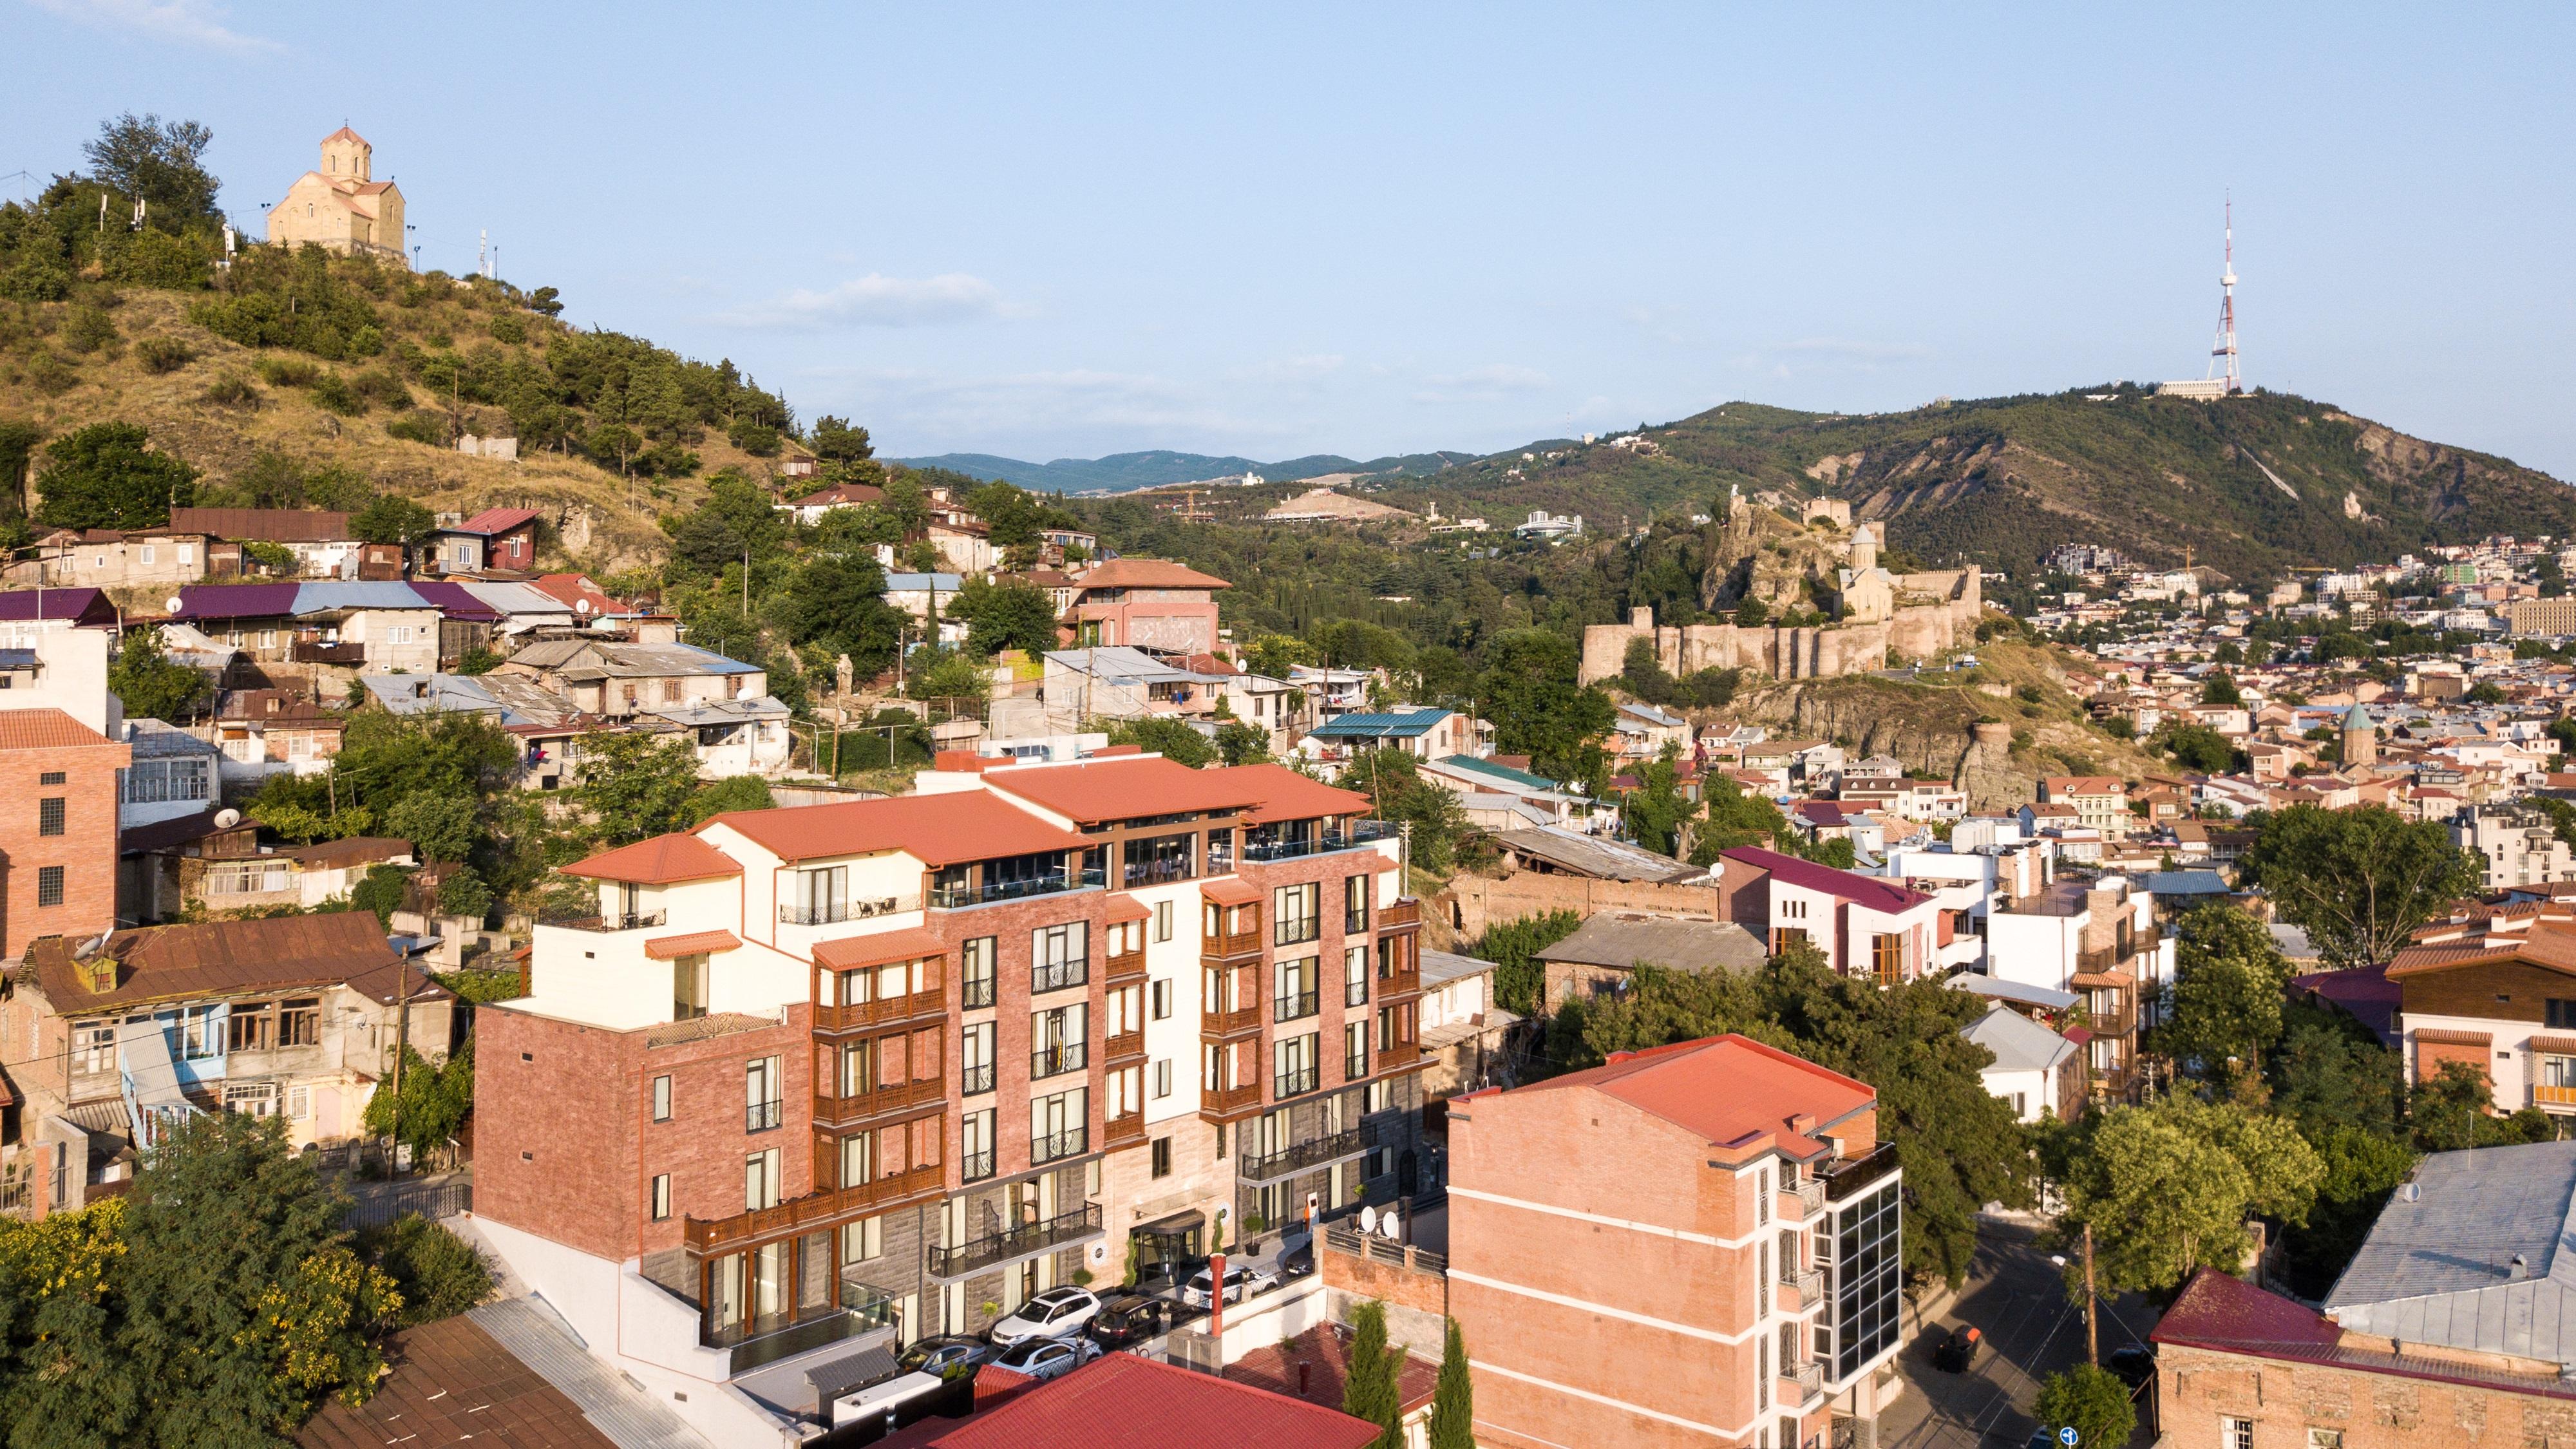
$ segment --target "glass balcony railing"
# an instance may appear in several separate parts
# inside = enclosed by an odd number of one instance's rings
[[[949,884],[933,886],[929,898],[930,906],[940,909],[952,909],[996,902],[1022,899],[1104,885],[1104,872],[1096,867],[1024,879],[990,882],[979,885]]]
[[[1242,850],[1242,859],[1254,862],[1270,862],[1363,847],[1374,842],[1395,837],[1397,832],[1394,823],[1377,820],[1361,820],[1341,830],[1328,830],[1270,840],[1254,839],[1247,841]]]

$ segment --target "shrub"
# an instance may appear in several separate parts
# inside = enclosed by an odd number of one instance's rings
[[[444,418],[437,414],[425,411],[415,411],[393,420],[386,425],[386,431],[390,436],[442,448],[446,442],[447,423]]]
[[[138,342],[135,350],[137,359],[148,373],[164,374],[178,370],[195,358],[195,352],[179,339],[162,337],[149,337]]]
[[[246,379],[236,374],[227,374],[208,386],[201,396],[204,402],[217,406],[231,408],[255,408],[259,401],[259,391]]]
[[[736,448],[752,456],[767,457],[776,455],[781,450],[781,434],[776,428],[746,419],[733,422],[728,431],[728,437]]]
[[[329,411],[347,416],[361,415],[368,409],[368,399],[355,387],[339,374],[325,372],[317,378],[311,389],[315,401]]]
[[[413,398],[402,378],[389,367],[377,367],[355,375],[349,381],[358,394],[373,404],[391,409],[406,409],[412,406]]]
[[[73,309],[67,318],[60,334],[63,345],[76,353],[87,354],[108,347],[118,339],[118,332],[113,320],[104,309],[94,306],[80,306]]]
[[[473,1244],[446,1228],[416,1213],[405,1213],[389,1227],[369,1231],[359,1245],[396,1284],[402,1300],[397,1325],[408,1327],[458,1315],[478,1305],[492,1293],[496,1282],[490,1268]]]
[[[491,318],[487,328],[495,340],[510,344],[523,344],[527,339],[526,325],[523,318],[513,313],[500,313]]]
[[[73,281],[71,272],[52,262],[30,257],[0,273],[0,298],[29,302],[60,301],[69,294]]]
[[[309,387],[320,377],[320,369],[310,362],[297,358],[271,357],[259,359],[255,366],[262,378],[273,386],[288,387]]]
[[[72,367],[49,349],[38,347],[29,357],[23,374],[27,384],[38,392],[56,394],[69,390],[79,382],[79,376]]]

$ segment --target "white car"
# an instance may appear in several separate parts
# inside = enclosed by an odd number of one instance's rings
[[[1275,1262],[1254,1264],[1228,1263],[1225,1275],[1224,1301],[1231,1303],[1239,1302],[1249,1293],[1265,1292],[1280,1285],[1279,1268]],[[1186,1282],[1183,1300],[1191,1307],[1204,1309],[1211,1306],[1212,1275],[1208,1268],[1203,1267]]]
[[[995,1361],[996,1365],[1041,1380],[1052,1379],[1101,1356],[1106,1350],[1088,1338],[1063,1339],[1038,1337],[1028,1339],[1003,1352]]]
[[[1078,1334],[1100,1311],[1100,1300],[1088,1290],[1077,1287],[1057,1287],[1037,1294],[1012,1314],[993,1325],[988,1335],[991,1342],[1005,1348],[1033,1338],[1064,1338]]]

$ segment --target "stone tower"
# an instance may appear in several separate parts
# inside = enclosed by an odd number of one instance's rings
[[[1853,526],[1850,567],[1854,573],[1861,574],[1877,567],[1884,524],[1876,522],[1865,522]]]
[[[2373,766],[2378,762],[2375,723],[2363,704],[2357,703],[2344,716],[2340,725],[2341,762],[2345,770]]]
[[[371,165],[372,147],[366,140],[345,125],[321,142],[321,173],[328,178],[352,178],[361,183],[371,181]]]

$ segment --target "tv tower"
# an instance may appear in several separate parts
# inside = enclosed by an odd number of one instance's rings
[[[2239,369],[2239,357],[2233,309],[2233,289],[2237,281],[2232,264],[2232,195],[2226,202],[2224,239],[2224,261],[2222,275],[2222,304],[2216,339],[2208,372],[2221,384],[2222,395],[2243,392]]]

